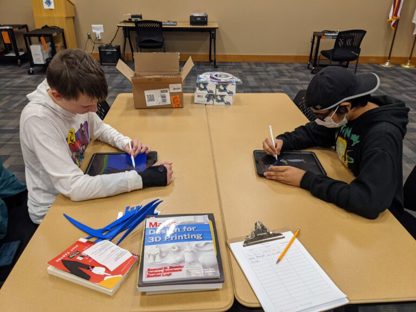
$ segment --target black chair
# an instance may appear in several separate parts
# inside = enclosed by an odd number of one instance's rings
[[[146,49],[163,49],[165,52],[165,47],[163,34],[162,27],[162,22],[158,21],[148,20],[135,21],[135,26],[137,37],[137,49],[141,52],[143,48]]]
[[[316,117],[315,115],[310,108],[305,105],[305,100],[306,90],[300,90],[296,95],[293,101],[302,113],[307,117],[309,121],[312,121],[316,119]]]
[[[99,117],[103,120],[107,114],[110,108],[109,104],[104,100],[102,101],[97,103],[97,112],[96,112]]]
[[[411,210],[416,211],[416,166],[415,166],[409,175],[405,182],[403,190],[404,192],[404,207],[407,209]]]
[[[360,54],[361,50],[360,46],[363,39],[367,31],[358,29],[351,30],[340,31],[337,36],[335,41],[334,48],[330,50],[325,50],[321,51],[322,56],[329,59],[330,63],[335,62],[339,62],[339,65],[346,67],[348,67],[351,61],[356,61],[355,72],[356,72]],[[318,58],[318,67],[319,65],[320,58]]]

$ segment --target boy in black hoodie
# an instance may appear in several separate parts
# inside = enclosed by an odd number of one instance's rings
[[[370,219],[376,219],[381,212],[388,208],[405,227],[416,237],[416,226],[408,222],[409,218],[403,207],[402,141],[406,131],[409,110],[402,101],[386,96],[370,96],[379,86],[379,77],[373,73],[356,75],[342,67],[327,67],[318,73],[311,81],[306,92],[305,103],[318,116],[316,120],[294,130],[277,136],[274,147],[269,137],[263,143],[263,148],[268,154],[276,155],[285,150],[298,150],[313,147],[335,147],[340,161],[351,170],[356,178],[350,183],[336,180],[323,175],[319,175],[290,166],[271,166],[264,174],[266,178],[304,188],[320,199],[333,203],[346,210]]]

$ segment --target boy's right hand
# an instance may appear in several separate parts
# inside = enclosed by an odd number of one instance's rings
[[[271,139],[270,138],[266,138],[263,142],[263,150],[268,154],[273,156],[280,155],[281,150],[283,145],[283,141],[279,139],[275,139],[275,144],[273,147],[273,143]]]

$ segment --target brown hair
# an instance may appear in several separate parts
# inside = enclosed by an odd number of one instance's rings
[[[46,74],[47,81],[50,87],[55,89],[66,99],[71,100],[78,99],[81,94],[97,99],[99,101],[106,99],[108,92],[108,87],[104,72],[98,62],[97,62],[87,53],[79,49],[67,49],[60,52],[54,56],[49,65]]]

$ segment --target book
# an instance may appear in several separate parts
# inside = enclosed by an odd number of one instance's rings
[[[150,294],[190,291],[201,291],[218,289],[222,288],[224,281],[222,262],[217,236],[214,214],[202,214],[160,215],[146,218],[143,238],[142,253],[139,269],[138,290]]]
[[[95,243],[83,238],[81,238],[70,246],[54,258],[48,262],[49,265],[47,269],[49,274],[103,293],[108,295],[112,295],[117,291],[135,263],[137,262],[138,256],[132,254],[128,251],[115,245],[109,241],[102,241]]]
[[[292,232],[287,231],[271,240],[266,239],[252,243],[245,244],[246,241],[238,240],[229,244],[232,252],[250,284],[265,312],[278,311],[296,312],[301,311],[305,312],[324,311],[347,304],[349,301],[347,297],[334,283],[304,247],[298,239],[294,239],[290,248],[286,249],[293,236]],[[282,259],[277,263],[278,256],[285,250],[287,251]]]

